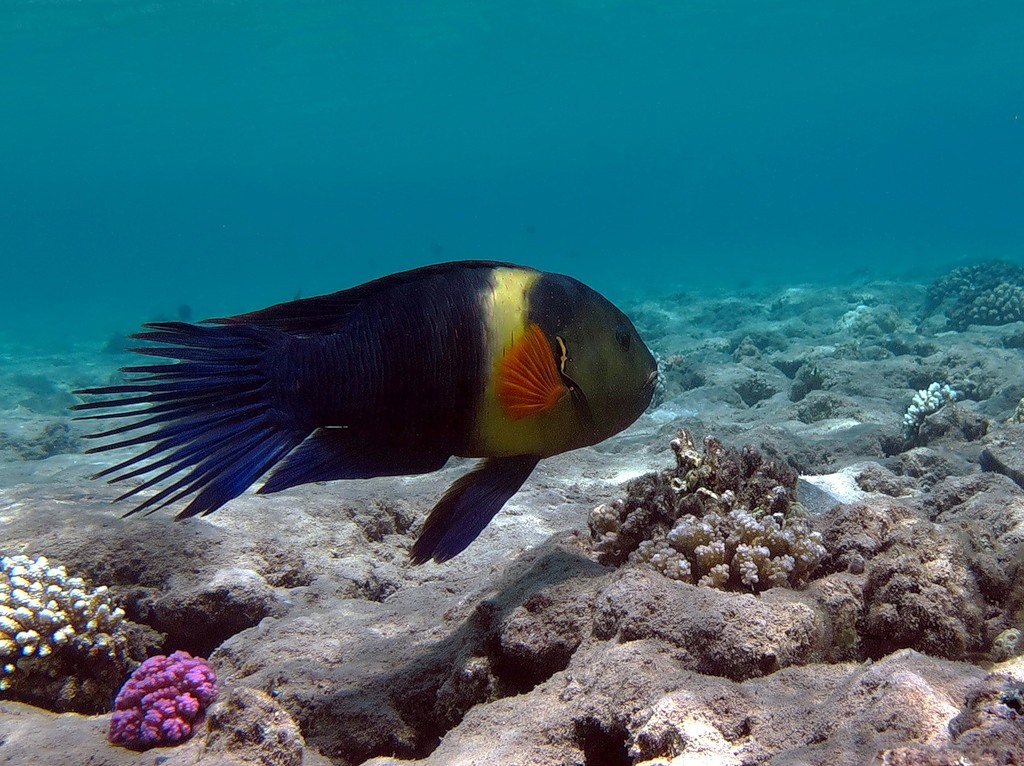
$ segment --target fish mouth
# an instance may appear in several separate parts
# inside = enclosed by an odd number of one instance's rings
[[[659,375],[658,371],[654,370],[649,374],[640,391],[640,396],[641,400],[644,404],[643,409],[646,410],[650,405],[653,400],[655,390]]]
[[[659,372],[655,368],[655,370],[651,372],[642,387],[642,391],[649,391],[653,392],[659,376]]]

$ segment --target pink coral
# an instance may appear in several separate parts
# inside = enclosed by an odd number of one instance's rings
[[[118,693],[108,735],[110,742],[143,751],[152,747],[176,744],[190,737],[194,725],[207,707],[215,698],[218,691],[215,672],[206,659],[192,656],[185,651],[177,651],[169,656],[159,655],[149,658],[134,672]]]

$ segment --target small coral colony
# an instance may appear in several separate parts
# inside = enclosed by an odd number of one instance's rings
[[[105,586],[94,587],[45,557],[0,556],[0,695],[60,712],[102,713],[114,709],[108,732],[110,742],[138,750],[187,740],[218,693],[217,677],[210,663],[181,651],[146,657],[161,639],[151,628],[131,622]],[[643,566],[672,579],[699,586],[754,593],[777,587],[799,588],[811,580],[828,552],[796,496],[797,475],[783,463],[767,459],[754,449],[732,449],[709,435],[700,444],[684,429],[671,443],[676,465],[630,482],[622,499],[595,507],[589,519],[594,555],[602,564]],[[998,324],[1024,318],[1024,270],[1002,262],[959,268],[931,285],[926,312],[944,310],[954,330],[970,324]],[[912,443],[926,418],[959,396],[951,387],[937,382],[917,392],[904,417],[904,439]],[[562,337],[562,358],[552,360],[552,383],[572,391],[574,407],[586,413],[586,393],[571,377]],[[1016,629],[1001,636],[994,650],[1015,654],[1021,635]],[[162,367],[174,375],[174,364]]]
[[[643,477],[629,484],[627,498],[596,507],[591,514],[590,526],[601,563],[620,564],[626,560],[645,565],[670,578],[709,587],[745,589],[755,592],[778,586],[797,586],[805,582],[826,553],[819,533],[812,531],[796,500],[797,475],[788,467],[764,459],[758,451],[749,448],[739,451],[725,447],[714,437],[707,437],[698,451],[689,432],[684,430],[670,443],[676,459],[676,469]]]
[[[104,712],[111,696],[130,666],[138,665],[116,696],[109,732],[110,741],[136,750],[174,744],[190,737],[193,727],[217,695],[216,675],[209,663],[179,650],[169,656],[157,655],[137,664],[144,657],[145,643],[141,629],[127,620],[123,609],[111,605],[108,587],[89,588],[82,578],[70,577],[63,566],[52,564],[44,557],[7,556],[0,558],[0,661],[0,692],[46,707],[84,712]]]

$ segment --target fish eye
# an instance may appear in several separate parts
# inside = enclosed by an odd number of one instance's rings
[[[619,346],[624,350],[628,350],[631,342],[631,334],[624,328],[620,326],[616,330],[615,338]]]

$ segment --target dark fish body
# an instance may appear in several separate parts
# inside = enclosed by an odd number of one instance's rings
[[[655,361],[627,317],[602,296],[572,278],[504,263],[474,261],[441,264],[392,275],[334,294],[292,301],[251,313],[195,325],[182,322],[152,323],[134,337],[152,344],[134,350],[175,361],[125,368],[133,376],[128,383],[77,392],[105,397],[75,407],[100,412],[86,417],[125,423],[92,436],[117,438],[91,452],[130,446],[146,447],[132,458],[99,473],[114,482],[137,477],[146,479],[118,500],[151,488],[159,489],[129,512],[154,509],[190,497],[178,518],[213,512],[270,472],[259,491],[266,494],[309,482],[425,473],[439,469],[453,455],[487,459],[452,485],[434,508],[411,553],[414,561],[449,559],[465,548],[523,483],[541,458],[601,441],[631,424],[649,404],[656,376]]]

